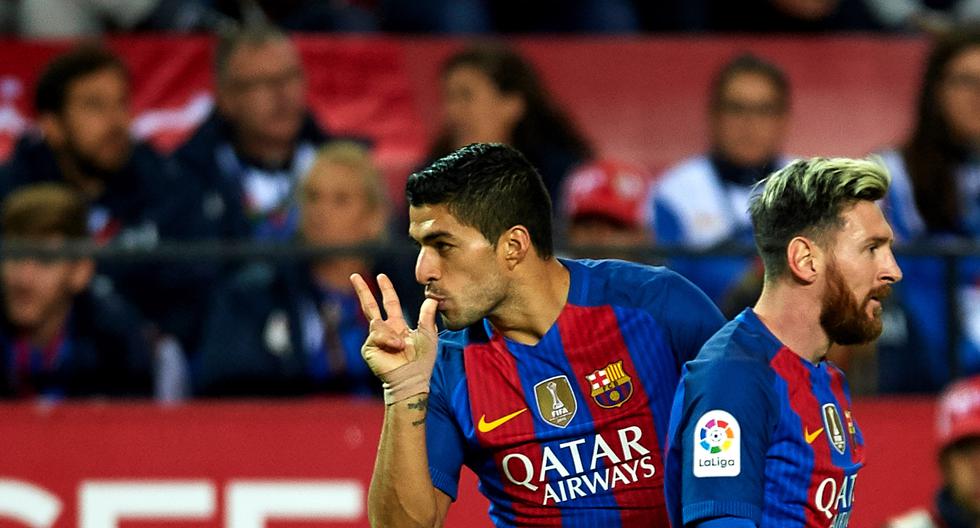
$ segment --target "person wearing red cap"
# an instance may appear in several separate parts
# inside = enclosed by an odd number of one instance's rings
[[[601,160],[580,166],[570,174],[564,192],[563,212],[566,225],[568,242],[574,246],[588,246],[594,250],[602,246],[601,254],[580,255],[584,257],[597,257],[634,256],[617,254],[617,249],[641,247],[649,244],[649,233],[646,227],[644,206],[650,190],[651,177],[640,169],[623,162],[611,160]]]
[[[931,506],[916,509],[891,519],[885,526],[891,528],[980,528],[980,375],[953,383],[944,391],[938,403],[936,429],[940,466],[943,484]]]

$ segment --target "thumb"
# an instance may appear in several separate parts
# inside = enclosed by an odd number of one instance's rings
[[[420,308],[418,326],[419,329],[430,333],[434,336],[437,332],[435,320],[438,304],[439,303],[435,299],[427,298],[422,304]]]

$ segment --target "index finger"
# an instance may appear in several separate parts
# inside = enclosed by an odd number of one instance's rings
[[[382,300],[384,308],[389,320],[394,319],[403,321],[403,315],[399,299],[395,289],[389,278],[384,274],[377,275],[377,282],[382,295]]]
[[[362,311],[369,321],[381,320],[381,312],[374,295],[364,280],[359,274],[355,273],[350,276],[350,280],[353,286],[361,305]]]

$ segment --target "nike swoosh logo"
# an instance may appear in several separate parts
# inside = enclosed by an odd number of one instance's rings
[[[478,430],[482,433],[487,433],[499,427],[528,410],[526,407],[490,422],[485,421],[486,415],[481,416],[477,426]]]
[[[815,439],[824,431],[824,428],[821,428],[810,434],[805,426],[804,432],[805,434],[805,439],[808,444],[812,444]]]

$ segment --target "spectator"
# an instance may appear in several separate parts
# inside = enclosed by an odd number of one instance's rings
[[[641,28],[636,3],[630,0],[540,0],[532,3],[510,0],[379,0],[379,11],[385,31],[469,34],[483,33],[635,33]]]
[[[142,325],[131,308],[109,292],[98,293],[90,287],[95,270],[92,258],[54,258],[22,257],[4,259],[0,265],[3,311],[0,317],[0,397],[15,397],[144,396],[150,395],[152,389],[150,344],[140,329]],[[41,244],[55,250],[67,241],[87,240],[87,213],[84,200],[68,187],[50,182],[19,188],[4,200],[0,217],[0,231],[5,241]]]
[[[365,6],[365,2],[348,1],[298,0],[210,0],[215,10],[226,16],[246,24],[262,21],[269,21],[276,26],[288,31],[325,31],[364,32],[377,30],[378,23],[370,9]]]
[[[943,2],[939,2],[920,0],[864,0],[868,10],[879,24],[889,29],[902,30],[923,31],[936,34],[940,34],[952,30],[957,23],[974,22],[980,19],[980,0],[947,0]]]
[[[706,0],[708,4],[707,10],[709,28],[716,31],[734,32],[759,32],[808,33],[838,31],[864,31],[878,29],[879,26],[863,0],[750,0],[739,2],[732,2],[725,0]]]
[[[208,0],[129,0],[122,2],[115,0],[89,0],[65,2],[61,0],[19,0],[18,19],[21,35],[30,38],[82,38],[113,31],[153,30],[158,31],[188,31],[213,28],[221,22],[220,15],[208,8]]]
[[[563,206],[564,222],[566,226],[568,242],[574,246],[603,246],[601,254],[575,255],[580,257],[601,258],[618,257],[636,261],[638,255],[626,251],[640,249],[649,244],[650,238],[644,216],[644,207],[650,188],[650,177],[635,167],[609,160],[601,160],[581,167],[573,171],[566,183],[565,200]]]
[[[497,45],[476,45],[452,55],[443,65],[444,110],[445,118],[444,129],[430,152],[430,159],[437,159],[471,143],[506,143],[522,152],[541,174],[554,203],[560,203],[560,192],[563,180],[572,168],[592,157],[592,148],[546,90],[533,66],[514,51]]]
[[[351,274],[370,272],[381,262],[359,257],[332,257],[295,265],[253,265],[241,270],[220,289],[208,319],[196,382],[197,392],[206,395],[276,395],[318,392],[340,392],[379,393],[380,387],[360,356],[360,347],[367,334],[367,325],[348,281]],[[380,240],[384,236],[388,209],[378,171],[365,148],[351,142],[334,142],[321,149],[300,188],[301,210],[300,237],[308,245],[348,245]]]
[[[745,54],[736,57],[722,67],[716,75],[710,89],[709,105],[710,152],[683,161],[666,171],[657,181],[649,206],[653,232],[658,244],[679,245],[697,249],[708,248],[731,242],[752,243],[752,231],[748,211],[749,198],[757,181],[787,164],[789,160],[781,151],[789,121],[790,85],[785,73],[773,64],[753,55]],[[703,259],[676,259],[671,268],[685,275],[718,303],[722,302],[747,271],[759,276],[754,294],[746,297],[754,299],[761,290],[761,266],[752,267],[745,258],[707,258]],[[744,306],[735,307],[735,313],[739,313]]]
[[[976,160],[976,147],[980,142],[980,30],[974,28],[953,33],[937,41],[927,59],[912,134],[900,147],[881,154],[894,180],[885,207],[899,242],[936,241],[980,238],[980,165]],[[980,325],[964,323],[980,318],[980,258],[960,259],[955,280],[960,311],[949,314],[944,263],[939,258],[907,256],[899,259],[908,279],[897,288],[891,318],[904,320],[906,324],[896,326],[900,333],[883,335],[880,343],[881,389],[891,391],[935,391],[957,374],[980,372]],[[951,344],[949,332],[951,314],[964,331],[962,340]],[[955,347],[958,366],[948,364],[950,346]]]
[[[181,175],[175,164],[167,161],[146,144],[134,142],[128,133],[131,119],[129,74],[123,62],[110,52],[100,47],[81,46],[57,57],[45,67],[38,80],[35,95],[35,107],[40,135],[27,134],[19,140],[8,164],[0,169],[0,197],[17,188],[39,182],[59,182],[67,184],[82,194],[89,204],[88,228],[97,243],[132,247],[151,247],[165,239],[186,239],[200,233],[201,225],[197,207],[192,207],[198,196],[195,186]],[[192,309],[199,301],[201,293],[199,278],[204,271],[176,265],[135,265],[108,260],[98,266],[99,277],[105,277],[130,302],[134,304],[167,333],[189,340],[196,320]]]
[[[176,151],[175,157],[191,176],[199,180],[203,188],[203,209],[212,234],[222,238],[287,240],[294,235],[298,222],[298,210],[293,199],[300,177],[310,168],[316,150],[327,138],[305,106],[306,85],[302,63],[295,47],[284,33],[270,26],[249,26],[226,33],[220,37],[215,54],[216,108],[186,143]]]
[[[936,436],[939,453],[938,459],[942,477],[942,484],[930,506],[916,509],[887,521],[886,528],[974,528],[980,525],[980,377],[974,377],[956,382],[946,389],[940,398],[937,408]]]

